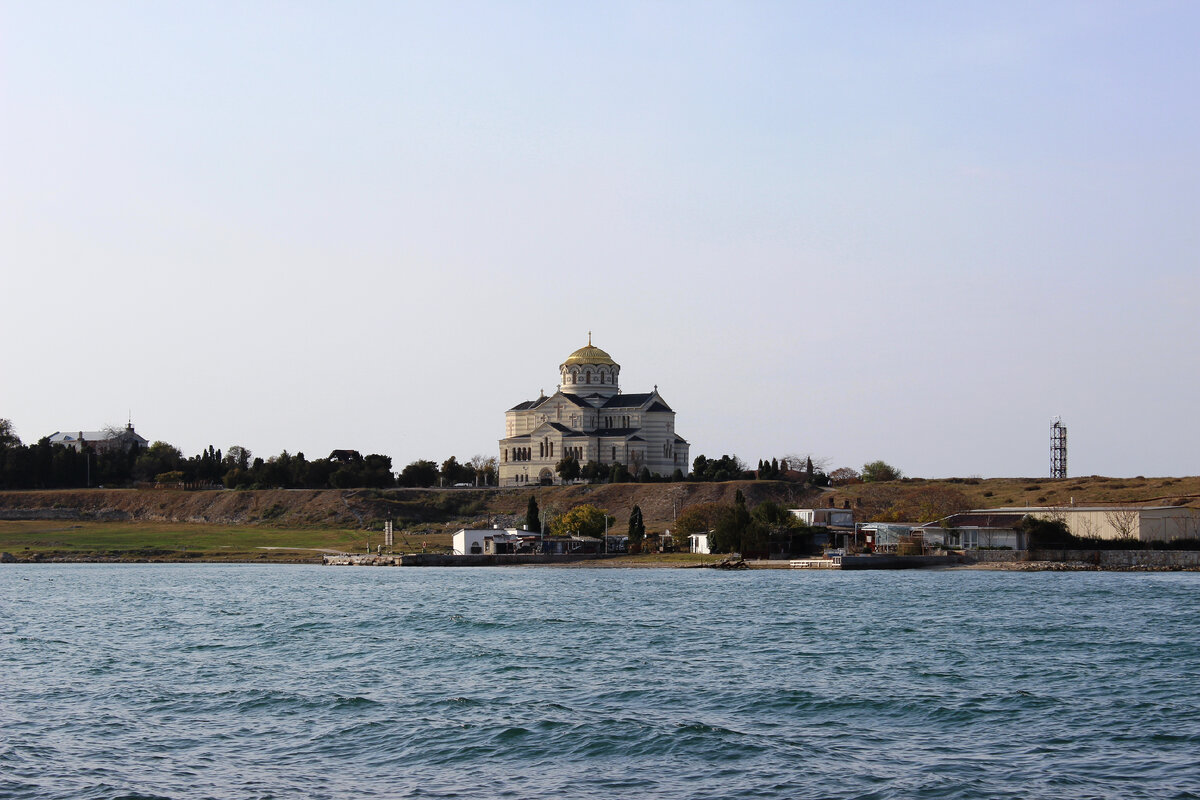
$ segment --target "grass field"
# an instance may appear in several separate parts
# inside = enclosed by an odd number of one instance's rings
[[[365,532],[357,530],[288,529],[221,525],[171,523],[0,521],[0,552],[6,552],[21,560],[88,559],[127,561],[194,561],[317,562],[325,552],[365,552],[368,544]],[[640,566],[681,567],[719,561],[725,557],[675,553],[624,556],[604,561],[603,566]],[[409,535],[397,533],[393,551],[406,553],[447,552],[451,544],[449,534]],[[383,542],[380,533],[374,531],[369,542],[372,548]]]
[[[90,557],[126,560],[285,561],[318,561],[323,552],[365,552],[368,545],[367,532],[355,530],[291,529],[201,524],[44,521],[0,521],[0,552],[7,552],[18,558]],[[420,537],[397,534],[394,549],[401,552],[444,551],[450,544],[450,535],[436,534]],[[373,548],[382,542],[381,534],[370,533],[369,545]]]

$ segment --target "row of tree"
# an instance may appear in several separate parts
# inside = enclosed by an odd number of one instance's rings
[[[811,552],[817,529],[806,526],[783,506],[772,501],[765,501],[749,510],[743,492],[737,491],[733,504],[716,502],[688,506],[676,521],[672,536],[674,546],[680,550],[687,550],[691,534],[708,533],[709,550],[716,553],[739,552],[747,556],[764,556],[772,552],[795,554]],[[590,504],[577,506],[560,515],[547,514],[540,509],[535,496],[530,496],[525,518],[525,529],[557,535],[580,535],[598,537],[614,532],[616,520],[605,511]],[[626,530],[630,545],[635,550],[641,547],[646,535],[643,513],[638,505],[633,505]]]
[[[524,523],[526,530],[549,533],[553,535],[577,535],[601,537],[615,532],[616,519],[603,510],[591,504],[585,504],[574,507],[562,515],[543,514],[535,498],[532,494],[529,499]],[[631,510],[627,528],[628,541],[634,551],[638,550],[645,539],[646,531],[642,510],[635,504]]]
[[[224,452],[212,446],[189,458],[168,442],[157,441],[147,447],[75,449],[52,443],[46,438],[25,447],[8,419],[0,419],[0,488],[17,489],[122,486],[141,481],[190,485],[224,485],[230,488],[304,488],[493,486],[497,484],[497,459],[479,454],[462,463],[452,456],[441,463],[422,459],[411,462],[394,476],[390,457],[378,454],[360,455],[354,451],[335,451],[330,457],[308,461],[304,454],[284,452],[266,459],[253,457],[249,449],[236,444]],[[881,460],[864,465],[861,472],[844,467],[825,475],[824,460],[793,456],[759,461],[757,470],[750,470],[735,454],[712,459],[700,454],[694,459],[692,473],[686,477],[678,467],[669,478],[642,467],[634,473],[621,462],[607,465],[592,461],[582,464],[571,456],[558,461],[556,472],[565,481],[583,480],[593,483],[680,481],[717,482],[743,479],[791,479],[817,485],[899,480],[902,473]]]
[[[680,547],[685,546],[688,537],[693,534],[708,533],[708,548],[715,553],[741,552],[744,556],[766,554],[770,552],[806,552],[811,549],[814,529],[807,527],[784,507],[773,501],[765,501],[749,509],[744,496],[739,489],[732,504],[716,502],[698,504],[687,507],[675,522],[675,536]]]
[[[860,472],[846,466],[826,474],[825,469],[826,458],[815,462],[811,456],[789,456],[759,461],[756,469],[752,470],[737,455],[723,455],[718,458],[709,458],[702,454],[694,458],[691,473],[686,477],[678,467],[668,479],[643,467],[634,475],[621,463],[605,465],[592,460],[583,465],[573,457],[568,456],[559,461],[555,468],[556,473],[565,481],[570,482],[582,479],[590,483],[658,482],[663,481],[723,482],[734,480],[791,480],[815,486],[841,485],[866,482],[882,482],[900,480],[903,476],[900,470],[881,460],[865,464]]]
[[[421,487],[467,485],[496,485],[496,458],[479,455],[462,464],[453,456],[441,463],[419,460],[409,465],[397,476],[393,474],[391,457],[378,454],[361,455],[355,451],[336,451],[326,458],[310,460],[301,452],[293,454],[286,451],[268,458],[254,457],[249,449],[236,444],[224,452],[212,446],[191,457],[185,457],[179,448],[159,440],[145,447],[94,447],[88,444],[79,449],[50,442],[46,437],[31,445],[23,445],[10,420],[0,418],[0,489],[55,489],[152,483],[192,486],[224,485],[229,488],[389,488],[397,486]]]
[[[670,477],[665,477],[658,473],[651,473],[647,467],[643,466],[635,472],[631,472],[625,464],[618,462],[611,464],[602,464],[593,460],[583,464],[570,455],[560,460],[554,469],[563,481],[570,482],[582,479],[592,484],[607,483],[627,483],[680,482],[686,479],[681,469],[676,468]]]

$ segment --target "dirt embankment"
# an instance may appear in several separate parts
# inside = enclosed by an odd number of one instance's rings
[[[376,528],[390,518],[398,528],[443,528],[450,526],[516,525],[523,521],[530,495],[535,496],[542,511],[556,515],[587,502],[609,511],[622,526],[634,504],[641,507],[648,528],[655,531],[670,527],[675,515],[690,505],[706,502],[731,502],[740,488],[751,505],[769,499],[792,506],[810,504],[822,494],[787,483],[746,481],[715,484],[705,483],[586,485],[519,489],[389,490],[260,490],[256,491],[108,490],[79,490],[0,492],[0,519],[41,519],[170,522],[313,528]]]
[[[1200,477],[1119,479],[1091,476],[1069,479],[976,478],[931,480],[915,479],[886,483],[849,485],[832,490],[809,490],[797,484],[770,481],[552,486],[515,489],[462,489],[193,491],[173,490],[85,490],[0,492],[0,519],[52,519],[200,523],[300,528],[377,529],[390,518],[398,529],[447,531],[462,526],[519,525],[523,521],[530,495],[535,496],[541,510],[555,516],[587,502],[606,510],[616,518],[618,530],[623,527],[634,504],[641,507],[648,529],[654,533],[671,527],[675,516],[688,506],[708,502],[731,503],[740,489],[751,506],[770,499],[792,508],[849,504],[858,520],[889,518],[911,520],[934,519],[964,509],[1020,505],[1073,505],[1117,503],[1200,506]]]

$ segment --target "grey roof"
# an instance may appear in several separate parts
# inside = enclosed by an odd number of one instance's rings
[[[672,412],[672,409],[660,400],[653,403],[647,410],[647,412]]]
[[[79,441],[81,436],[84,442],[95,442],[108,441],[112,439],[132,439],[142,442],[149,442],[145,438],[131,429],[127,428],[118,430],[56,432],[48,437],[50,443],[63,443]]]
[[[992,509],[973,509],[971,513],[999,513],[1014,514],[1037,513],[1072,512],[1084,511],[1089,512],[1101,512],[1119,510],[1160,510],[1182,508],[1178,506],[1157,506],[1130,504],[1126,503],[1094,506],[1083,506],[1077,505],[1055,506],[1007,507]]]
[[[583,399],[573,394],[565,393],[560,393],[561,395],[572,403],[580,407],[587,408],[594,408],[591,404],[587,402]]]
[[[564,436],[569,437],[587,436],[588,435],[580,431],[574,430],[560,423],[554,422],[548,422],[547,424]]]
[[[523,402],[509,409],[510,411],[527,410],[537,408],[551,398],[543,396],[533,400]]]
[[[1019,526],[1025,514],[1003,513],[960,513],[951,515],[942,521],[926,523],[918,527],[925,529],[932,529],[944,527],[955,528],[969,527],[974,528],[986,528],[1013,529]]]
[[[602,407],[607,408],[635,408],[644,405],[650,398],[654,396],[653,393],[632,393],[614,395],[605,402]]]

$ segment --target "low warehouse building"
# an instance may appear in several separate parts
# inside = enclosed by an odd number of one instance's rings
[[[1065,523],[1072,534],[1079,537],[1108,540],[1119,539],[1131,539],[1142,542],[1200,538],[1200,510],[1181,506],[1153,506],[1116,505],[1112,506],[1093,506],[1039,507],[995,509],[992,513],[1005,512],[1029,515],[1045,519],[1060,519]]]

